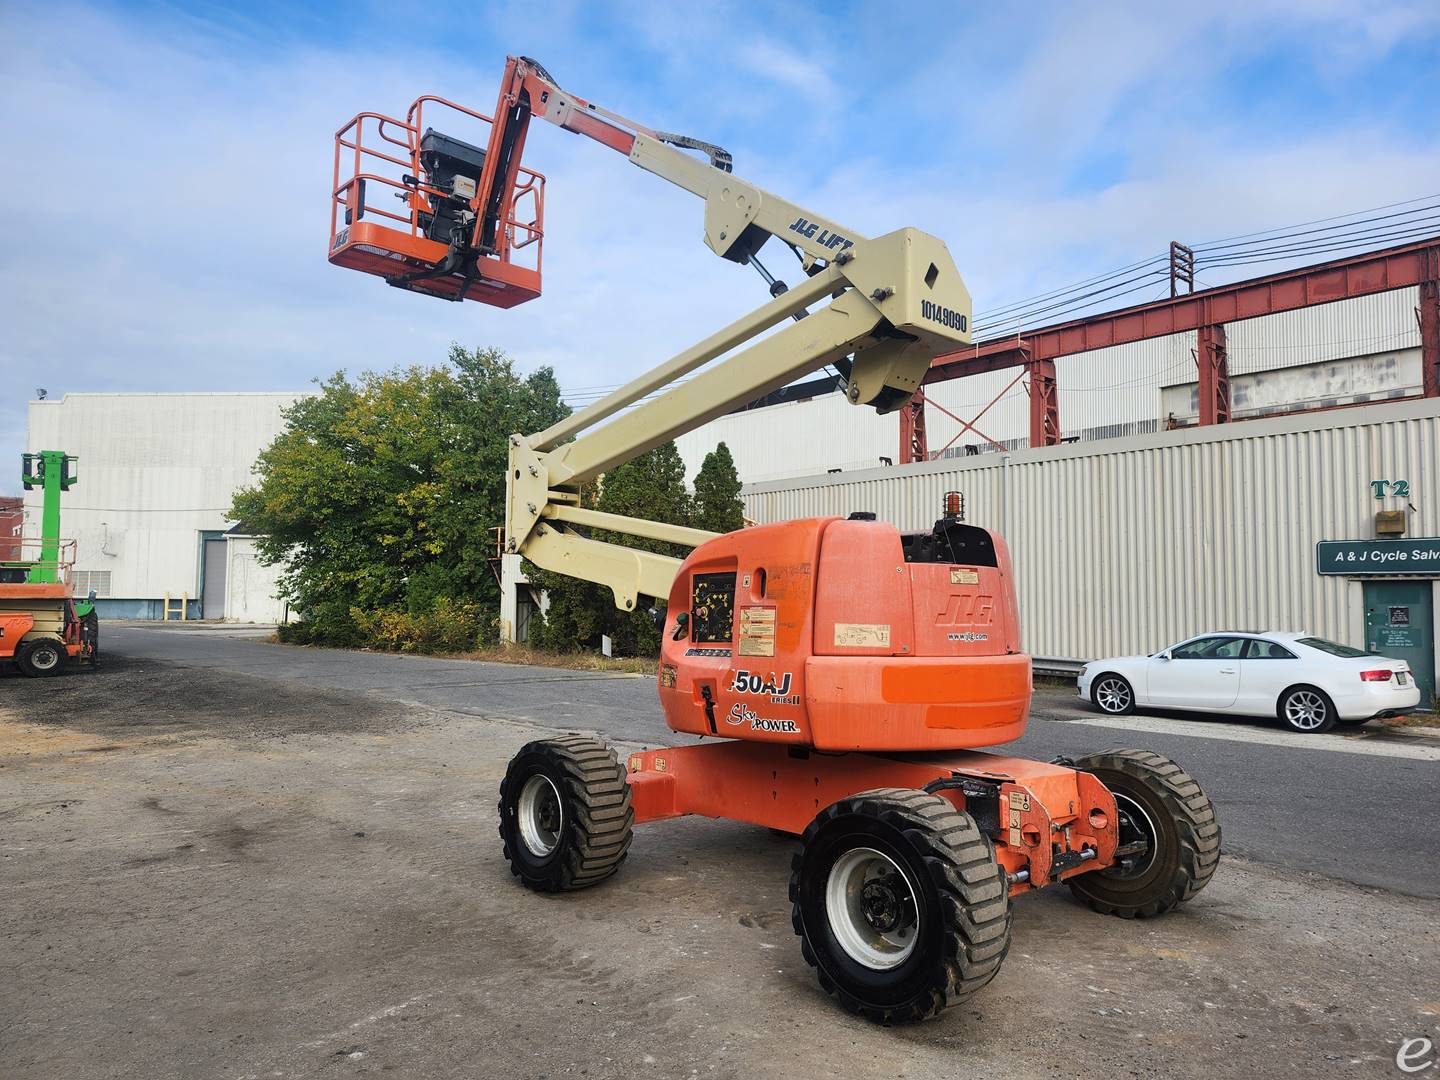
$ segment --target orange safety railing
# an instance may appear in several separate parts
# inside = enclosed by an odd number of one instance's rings
[[[46,540],[36,537],[6,538],[0,542],[0,571],[11,570],[12,574],[0,575],[0,581],[14,582],[9,580],[18,572],[30,577],[34,571],[49,572],[56,583],[69,583],[76,556],[76,541],[72,539]]]
[[[426,184],[420,158],[427,104],[449,110],[466,119],[461,124],[484,125],[486,137],[470,141],[487,148],[493,118],[434,95],[424,95],[411,104],[404,121],[375,112],[361,112],[336,132],[329,249],[333,252],[343,229],[371,215],[399,224],[410,237],[424,239],[419,215],[432,209],[432,200],[449,198],[449,194]],[[495,238],[493,258],[500,263],[521,266],[539,275],[543,242],[544,176],[521,165],[512,191],[505,192],[500,205],[500,227]],[[371,203],[366,197],[372,184],[402,199],[403,209],[398,212]],[[523,260],[514,258],[517,252],[534,248]]]

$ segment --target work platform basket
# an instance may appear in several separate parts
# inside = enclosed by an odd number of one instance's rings
[[[453,300],[471,299],[506,309],[540,295],[544,176],[517,164],[523,148],[523,136],[508,145],[492,146],[493,118],[429,94],[412,103],[403,121],[374,112],[359,113],[336,133],[329,256],[332,263],[380,276],[392,285]],[[445,134],[426,125],[435,119],[447,126]]]

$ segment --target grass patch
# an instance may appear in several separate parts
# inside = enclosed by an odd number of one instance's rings
[[[525,645],[498,644],[493,647],[475,650],[453,651],[437,650],[413,651],[392,650],[355,647],[345,651],[387,653],[398,655],[421,655],[435,658],[558,668],[587,671],[655,675],[658,660],[646,658],[606,657],[600,654],[579,652],[567,653],[538,650]],[[272,644],[289,644],[273,634],[262,639]],[[319,647],[344,649],[344,646],[315,646],[296,644],[300,648]]]
[[[1077,685],[1077,678],[1064,676],[1039,674],[1034,674],[1033,679],[1033,684],[1036,689],[1075,689]]]
[[[447,655],[451,658],[524,665],[553,667],[577,670],[655,675],[658,661],[650,658],[605,657],[599,654],[581,652],[567,653],[535,649],[526,645],[504,644],[492,648]]]

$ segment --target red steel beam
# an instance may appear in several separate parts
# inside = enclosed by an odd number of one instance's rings
[[[1423,392],[1425,397],[1440,397],[1440,248],[1430,250],[1427,279],[1420,286],[1418,317],[1421,335]]]
[[[1198,328],[1195,355],[1198,371],[1198,412],[1200,425],[1227,423],[1231,420],[1231,406],[1226,329],[1223,323],[1203,325]]]
[[[1232,322],[1435,281],[1435,267],[1440,258],[1440,237],[1253,279],[1049,326],[1019,335],[982,342],[959,352],[936,358],[923,382],[932,383],[1121,344],[1195,330],[1203,326]]]
[[[925,399],[923,395],[917,392],[900,410],[901,437],[900,442],[900,464],[908,464],[929,460],[928,444],[926,430]]]
[[[1059,409],[1054,361],[1049,360],[1031,361],[1027,366],[1029,374],[1029,447],[1033,448],[1056,445],[1060,442]]]

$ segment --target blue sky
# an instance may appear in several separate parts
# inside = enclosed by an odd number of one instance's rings
[[[766,298],[758,277],[712,256],[700,241],[700,204],[592,143],[536,123],[525,161],[548,175],[545,296],[510,312],[412,297],[325,262],[332,132],[362,108],[399,114],[418,93],[434,91],[489,111],[507,52],[537,56],[567,89],[653,126],[718,142],[733,151],[738,174],[870,235],[911,224],[945,238],[981,311],[1155,254],[1173,239],[1200,241],[1440,193],[1440,3],[1254,0],[1181,11],[1154,4],[854,4],[491,3],[432,8],[390,4],[96,5],[7,3],[0,7],[0,168],[8,220],[0,256],[0,492],[15,493],[27,398],[42,385],[55,398],[69,390],[304,390],[317,375],[441,361],[450,341],[507,348],[526,369],[550,363],[566,389],[610,385],[645,369]]]

